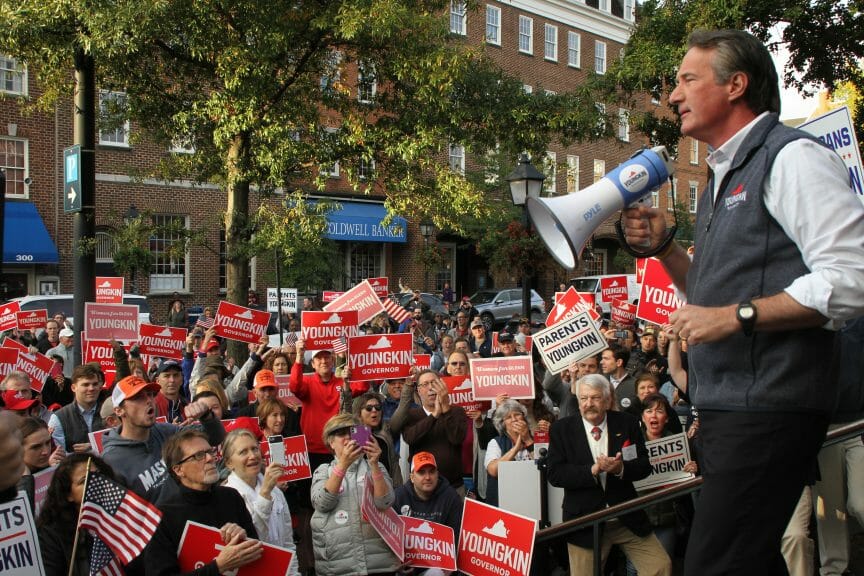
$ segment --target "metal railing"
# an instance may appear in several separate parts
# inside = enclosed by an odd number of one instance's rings
[[[599,576],[601,572],[600,543],[600,524],[618,518],[623,515],[636,511],[645,509],[657,503],[677,498],[695,492],[700,489],[703,482],[702,477],[697,477],[691,480],[660,489],[636,498],[538,531],[535,537],[535,544],[543,543],[562,538],[576,531],[589,527],[593,527],[594,551],[594,576]],[[842,426],[829,431],[823,443],[823,447],[839,443],[864,433],[864,419]]]

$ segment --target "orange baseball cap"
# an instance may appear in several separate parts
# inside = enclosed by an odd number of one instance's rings
[[[426,466],[431,466],[437,469],[437,463],[433,454],[423,451],[425,452],[420,452],[415,455],[412,460],[411,471],[414,472],[419,470]]]
[[[267,387],[277,387],[274,373],[271,370],[263,369],[256,373],[254,380],[254,389],[259,389]]]
[[[114,387],[112,394],[112,402],[115,407],[119,407],[123,401],[133,397],[144,391],[152,391],[157,392],[161,391],[160,385],[155,383],[151,383],[137,376],[131,375],[120,380]]]

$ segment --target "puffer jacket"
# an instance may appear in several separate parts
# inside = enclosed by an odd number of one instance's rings
[[[349,467],[342,482],[339,494],[330,494],[323,488],[331,473],[333,462],[319,466],[313,475],[311,497],[314,512],[311,519],[312,538],[315,557],[315,572],[321,576],[360,575],[395,572],[399,566],[399,560],[391,551],[372,525],[362,519],[361,505],[363,492],[370,469],[366,458],[361,458]],[[394,497],[391,479],[383,465],[377,463],[390,488],[386,496],[375,499],[375,505],[380,511],[393,505]]]

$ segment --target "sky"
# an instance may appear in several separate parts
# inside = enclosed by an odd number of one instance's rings
[[[797,90],[790,88],[788,89],[783,86],[783,76],[785,65],[788,59],[788,51],[782,48],[777,52],[772,54],[780,78],[781,98],[781,120],[800,118],[805,118],[809,116],[815,108],[818,102],[817,96],[807,97],[800,94]],[[775,39],[779,33],[775,30]]]

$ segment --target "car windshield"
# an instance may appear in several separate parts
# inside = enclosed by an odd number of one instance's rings
[[[470,299],[473,305],[489,303],[493,301],[498,292],[492,291],[480,291],[472,295]]]
[[[595,292],[599,280],[595,278],[582,278],[580,279],[574,279],[570,281],[571,285],[575,288],[577,292]]]

